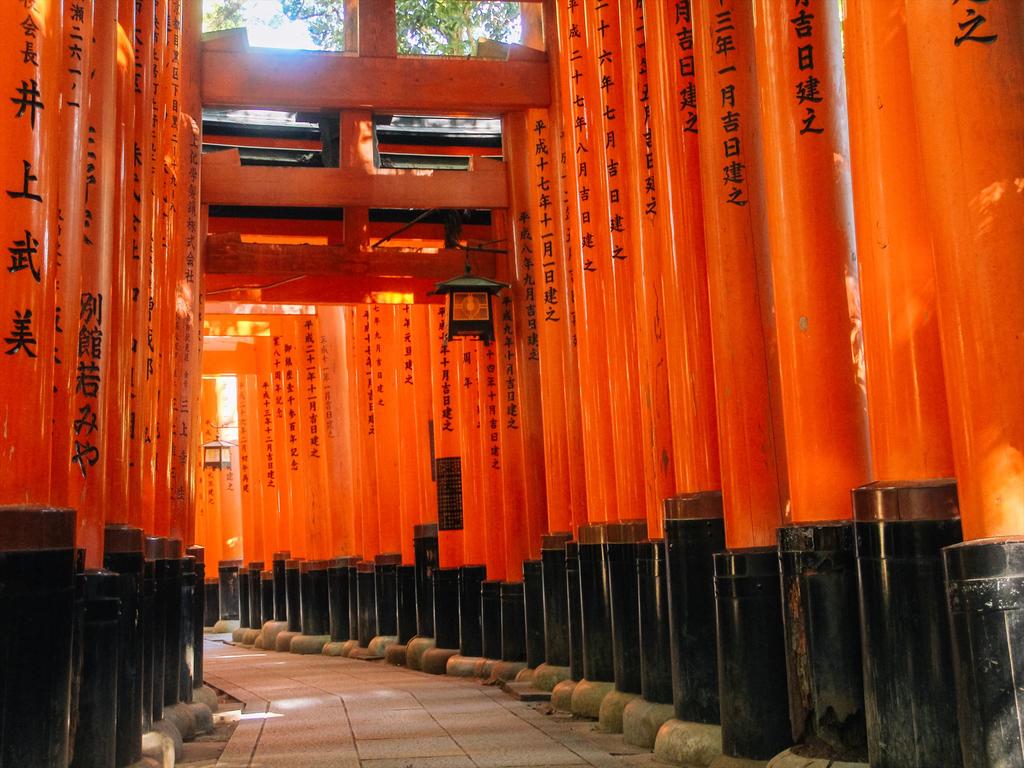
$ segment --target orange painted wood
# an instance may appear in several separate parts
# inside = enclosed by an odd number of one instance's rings
[[[609,126],[617,122],[616,135],[624,131],[629,140],[623,143],[629,172],[624,181],[632,187],[629,211],[634,244],[633,289],[637,336],[641,455],[643,461],[647,527],[650,537],[660,537],[662,533],[662,501],[676,493],[676,463],[673,436],[676,427],[671,413],[666,328],[674,320],[667,319],[662,284],[663,260],[675,255],[665,209],[660,206],[655,174],[657,165],[672,161],[657,156],[653,137],[655,126],[652,118],[648,55],[643,4],[634,0],[619,0],[617,9],[623,110]],[[702,291],[689,299],[699,304],[707,295]]]
[[[304,459],[305,449],[301,401],[303,397],[303,353],[301,345],[301,332],[298,324],[294,318],[290,317],[281,321],[280,347],[283,394],[283,408],[285,455],[285,468],[289,481],[289,503],[287,509],[287,516],[291,539],[290,548],[295,556],[311,559],[314,543],[309,539],[310,518],[310,506],[314,501],[315,488]]]
[[[130,498],[132,468],[131,445],[132,420],[130,410],[122,405],[131,389],[133,370],[133,290],[138,288],[134,257],[133,229],[134,223],[132,205],[135,167],[135,101],[134,90],[135,62],[132,38],[136,19],[135,4],[129,0],[119,0],[117,7],[116,42],[116,108],[112,128],[114,136],[115,183],[113,205],[115,224],[112,253],[114,274],[111,298],[115,311],[111,317],[110,331],[113,341],[111,350],[109,386],[115,393],[115,403],[110,412],[108,444],[110,492],[107,499],[106,521],[138,525],[138,510],[131,509]],[[187,504],[195,489],[183,490],[180,497]],[[180,537],[185,532],[180,529],[174,533]],[[195,392],[189,400],[197,400]]]
[[[571,299],[566,273],[562,204],[556,183],[559,179],[558,147],[554,142],[551,113],[546,110],[531,111],[507,116],[505,124],[505,142],[510,156],[518,160],[512,164],[511,186],[513,229],[518,253],[530,253],[531,269],[528,273],[534,287],[540,394],[542,414],[547,512],[547,531],[565,531],[574,529],[574,505],[586,505],[582,451],[572,450],[574,437],[580,441],[578,384],[568,369],[572,362]],[[570,424],[570,409],[576,416]]]
[[[537,326],[536,286],[532,282],[532,260],[535,256],[527,241],[520,240],[514,253],[510,252],[499,275],[510,283],[511,287],[495,300],[496,331],[499,354],[500,387],[503,412],[500,423],[504,463],[505,509],[521,511],[505,517],[505,536],[508,578],[517,581],[521,578],[523,559],[539,556],[540,539],[548,529],[545,467],[541,460],[544,454]],[[514,224],[503,211],[491,214],[496,238],[502,234],[514,241]]]
[[[220,532],[220,486],[218,482],[218,472],[210,468],[202,468],[200,490],[201,495],[197,502],[195,542],[205,548],[205,554],[210,563],[217,563],[222,560],[224,547]],[[217,439],[217,408],[215,378],[204,378],[201,383],[201,391],[200,404],[202,429],[201,433],[204,443]]]
[[[432,412],[433,416],[434,454],[435,459],[461,457],[460,431],[461,427],[461,387],[456,356],[458,352],[457,345],[450,345],[445,342],[445,318],[446,308],[442,306],[429,307],[430,326],[430,346],[433,402]],[[463,552],[465,535],[462,530],[442,530],[439,518],[439,566],[449,568],[466,564]]]
[[[78,414],[73,411],[73,398],[77,369],[78,336],[76,331],[81,291],[81,257],[85,187],[84,183],[89,75],[92,33],[93,3],[85,2],[80,5],[80,17],[76,18],[71,4],[64,5],[60,124],[60,153],[58,201],[58,225],[52,269],[55,291],[55,340],[53,360],[53,421],[51,491],[54,504],[68,504],[71,458],[73,454],[73,421]]]
[[[357,4],[358,52],[361,57],[397,57],[397,32],[394,0],[359,0]]]
[[[321,276],[211,275],[205,278],[206,294],[213,301],[232,301],[248,304],[259,303],[282,304],[361,304],[374,300],[376,294],[411,295],[416,303],[439,303],[439,297],[429,295],[436,286],[437,280],[426,278],[371,278],[367,279]]]
[[[611,421],[614,460],[611,468],[616,483],[616,507],[609,509],[609,519],[646,511],[645,491],[650,482],[646,476],[641,435],[642,418],[638,360],[641,354],[635,311],[634,285],[638,247],[636,236],[639,223],[633,219],[633,168],[625,151],[630,131],[625,124],[621,42],[617,6],[613,3],[585,4],[583,32],[587,45],[585,56],[590,76],[583,80],[585,97],[592,106],[593,129],[597,132],[596,140],[591,143],[590,165],[597,172],[591,174],[591,193],[595,198],[594,222],[597,236],[608,239],[608,259],[599,265],[605,276],[604,305],[611,407],[615,416]]]
[[[779,389],[773,320],[768,243],[763,196],[763,164],[759,145],[760,127],[752,13],[742,0],[693,0],[693,30],[711,29],[716,12],[729,12],[734,50],[716,54],[710,36],[694,34],[699,104],[709,105],[700,120],[700,153],[713,351],[726,538],[729,549],[773,545],[787,499]],[[723,184],[724,141],[738,137],[747,171],[742,182]],[[720,117],[731,110],[744,116],[734,131],[725,130],[732,125]],[[725,105],[721,104],[723,88],[730,96]]]
[[[453,359],[454,386],[459,390],[458,401],[459,453],[462,465],[462,490],[464,529],[463,553],[465,564],[487,564],[487,519],[489,512],[485,505],[481,458],[479,448],[482,438],[480,406],[480,387],[477,368],[478,342],[472,340],[458,339],[449,344],[449,351]]]
[[[907,0],[906,8],[914,103],[917,111],[930,225],[934,237],[941,345],[949,403],[953,452],[965,540],[1024,534],[1024,415],[1017,384],[1024,374],[1024,267],[1020,245],[1024,231],[1024,200],[1021,171],[1024,135],[1020,106],[1024,95],[1024,64],[1020,56],[1024,23],[1024,7],[1015,2],[941,4]]]
[[[363,109],[426,112],[439,110],[441,114],[491,114],[507,110],[547,106],[550,101],[546,62],[502,61],[437,57],[355,57],[341,53],[297,51],[216,50],[203,43],[201,89],[202,101],[205,106],[270,108],[275,109]],[[317,85],[304,88],[301,83]]]
[[[478,382],[478,413],[479,431],[477,448],[481,481],[486,543],[487,578],[517,581],[521,572],[521,556],[517,557],[525,542],[514,536],[509,539],[510,509],[522,509],[522,506],[506,508],[506,487],[519,478],[513,476],[519,468],[508,464],[502,453],[502,436],[501,431],[502,411],[499,382],[503,380],[500,374],[500,355],[495,344],[485,345],[479,341],[463,342],[475,345],[476,378]],[[524,515],[513,515],[523,521]]]
[[[133,93],[134,105],[133,130],[133,149],[140,161],[133,170],[129,209],[133,223],[131,239],[132,257],[129,279],[132,290],[132,329],[130,395],[127,406],[133,427],[129,434],[129,505],[137,517],[135,522],[152,532],[151,453],[145,449],[149,426],[152,390],[148,385],[150,353],[148,326],[148,309],[152,288],[149,278],[151,251],[153,170],[150,161],[152,150],[152,137],[150,126],[153,118],[152,65],[153,37],[151,33],[155,0],[143,0],[136,8],[133,33],[134,61]]]
[[[413,250],[381,247],[374,249],[344,246],[242,242],[236,233],[207,235],[207,256],[205,267],[208,274],[326,275],[362,278],[401,276],[444,280],[463,269],[466,258],[465,252],[457,249],[448,249],[432,253]],[[492,278],[495,273],[495,259],[493,254],[475,252],[469,257],[475,274]]]
[[[409,305],[412,318],[414,395],[415,416],[412,423],[416,425],[413,429],[414,439],[419,457],[417,464],[421,499],[419,523],[437,522],[437,504],[436,489],[432,478],[431,449],[433,438],[432,427],[434,416],[432,408],[434,383],[432,374],[431,351],[433,344],[431,307],[423,304]]]
[[[668,378],[676,488],[680,494],[719,489],[721,483],[708,282],[708,275],[697,121],[697,85],[695,81],[694,31],[689,1],[673,6],[651,2],[644,3],[645,49],[649,73],[658,225],[669,246],[660,250],[660,282],[664,305],[663,332],[668,353],[665,360]]]
[[[919,123],[913,101],[907,98],[906,85],[912,77],[905,16],[900,3],[896,10],[860,3],[849,8],[845,25],[846,63],[858,258],[863,315],[866,376],[873,476],[880,480],[915,480],[953,476],[953,462],[945,384],[942,368],[932,235],[928,220],[924,176],[918,137]]]
[[[118,382],[120,293],[114,286],[119,277],[116,235],[116,107],[117,5],[109,2],[97,8],[93,20],[93,45],[88,104],[86,111],[87,131],[84,218],[79,307],[71,326],[78,341],[75,358],[76,374],[72,405],[74,414],[69,489],[70,504],[78,511],[76,545],[85,549],[88,568],[102,566],[103,527],[108,506],[119,502],[114,492],[126,468],[116,460],[120,418]]]
[[[309,541],[309,558],[324,559],[333,556],[331,503],[327,480],[329,470],[325,441],[325,420],[319,356],[318,352],[319,322],[314,314],[292,320],[296,328],[298,403],[301,415],[301,455],[307,478],[307,533]]]
[[[383,551],[382,546],[380,524],[381,484],[394,482],[392,478],[382,478],[378,470],[376,445],[378,438],[376,418],[374,329],[372,305],[367,304],[357,308],[355,343],[356,375],[356,405],[355,412],[357,417],[355,433],[361,459],[361,485],[360,516],[362,532],[361,554],[369,560]]]
[[[441,170],[378,170],[374,173],[344,168],[324,168],[241,166],[204,161],[203,184],[203,201],[213,205],[258,206],[351,206],[375,208],[499,208],[508,206],[504,162],[479,158],[469,171]]]
[[[428,409],[430,388],[429,367],[416,368],[416,349],[417,343],[428,356],[429,337],[423,333],[417,334],[414,324],[416,312],[412,304],[394,306],[396,380],[394,396],[397,413],[397,433],[401,502],[401,532],[400,547],[404,563],[414,563],[413,526],[424,521],[427,495],[424,483],[429,481],[429,444],[424,442],[429,426],[429,410],[422,410],[423,402],[419,392],[424,389],[427,394],[426,404]],[[425,323],[421,322],[422,330],[426,330]]]
[[[582,10],[577,6],[567,7],[561,2],[557,6],[557,24],[559,47],[557,78],[562,112],[563,143],[568,214],[567,249],[572,267],[569,273],[575,304],[575,322],[581,402],[581,425],[587,497],[587,522],[601,522],[614,518],[617,507],[614,471],[609,469],[614,463],[609,415],[611,411],[605,322],[607,315],[603,303],[609,256],[606,241],[598,236],[595,223],[601,212],[594,201],[601,174],[595,158],[595,145],[603,139],[597,135],[598,106],[587,99],[585,82],[593,77],[584,61],[583,49],[588,43],[577,36],[583,25]]]
[[[787,6],[761,0],[754,4],[757,71],[774,74],[759,78],[767,210],[781,378],[790,499],[787,520],[793,522],[848,519],[851,515],[850,490],[869,479],[866,409],[851,188],[839,6],[827,0],[811,0],[805,11],[814,18],[805,22]],[[735,172],[730,160],[728,173]]]
[[[0,58],[0,83],[8,99],[0,121],[3,144],[0,148],[0,176],[5,192],[0,203],[0,238],[15,270],[3,272],[0,293],[0,423],[4,423],[4,449],[0,455],[0,503],[50,502],[51,429],[53,372],[55,289],[52,271],[56,250],[58,197],[61,173],[58,157],[60,122],[60,83],[62,64],[61,7],[55,3],[37,4],[29,10],[21,3],[6,3],[0,11],[0,39],[4,48]],[[22,53],[30,44],[34,54],[28,58]]]
[[[354,309],[350,307],[318,307],[320,334],[320,371],[324,405],[323,417],[324,437],[328,464],[327,485],[331,506],[332,547],[334,555],[346,556],[357,553],[354,526],[357,499],[355,457],[353,450],[353,408],[350,380],[354,375],[349,359],[348,351],[352,343]]]
[[[258,481],[254,483],[253,460],[253,375],[237,375],[233,377],[236,382],[237,444],[238,466],[231,469],[235,472],[239,489],[242,523],[243,561],[248,562],[260,559],[264,553],[263,513]]]
[[[265,518],[265,537],[275,543],[276,551],[290,549],[291,541],[287,520],[290,497],[289,476],[286,465],[286,449],[283,413],[283,378],[281,370],[280,343],[273,335],[253,338],[260,385],[260,405],[262,417],[262,453],[264,465],[264,500],[276,498],[276,505],[268,502],[265,507],[271,520]]]
[[[380,533],[380,552],[400,552],[402,537],[407,534],[402,527],[402,487],[404,480],[401,475],[399,452],[399,431],[401,427],[398,406],[398,357],[395,306],[370,305],[373,369],[372,391],[375,435],[376,470],[378,478],[378,525]]]

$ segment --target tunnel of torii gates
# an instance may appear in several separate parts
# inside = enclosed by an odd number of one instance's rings
[[[198,0],[6,0],[0,4],[0,236],[4,269],[0,276],[0,766],[128,766],[138,761],[145,732],[207,702],[201,668],[204,624],[269,650],[377,657],[432,673],[515,675],[553,693],[552,702],[685,765],[817,758],[892,767],[1023,766],[1024,525],[1024,4],[1010,0],[564,0],[521,3],[522,43],[482,43],[472,58],[397,57],[392,0],[346,0],[346,53],[251,50],[241,30],[201,36]],[[251,147],[305,148],[306,143],[244,133],[203,137],[204,110],[268,109],[331,118],[338,129],[313,138],[325,161],[288,167],[245,160]],[[391,115],[501,119],[497,150],[465,149],[465,167],[382,167],[385,152],[443,156],[422,132],[383,139]],[[430,290],[464,270],[508,285],[492,300],[493,341],[458,336],[450,304]],[[406,210],[405,225],[379,213]]]

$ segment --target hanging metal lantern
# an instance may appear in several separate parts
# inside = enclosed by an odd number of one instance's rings
[[[212,469],[216,470],[227,469],[231,468],[231,450],[234,446],[230,443],[218,439],[213,441],[203,444],[203,463],[204,469]]]
[[[489,343],[495,339],[493,306],[492,299],[503,289],[508,288],[509,284],[474,275],[467,264],[467,273],[438,284],[432,293],[438,295],[447,295],[447,327],[446,338],[449,342],[456,338],[477,338]]]

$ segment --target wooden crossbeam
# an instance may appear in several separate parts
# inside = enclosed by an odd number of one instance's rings
[[[502,161],[478,159],[470,171],[379,170],[372,173],[360,169],[250,166],[241,166],[216,160],[219,153],[204,155],[202,173],[202,203],[212,205],[400,208],[454,208],[491,209],[508,207],[505,165]]]
[[[202,106],[233,108],[255,107],[281,110],[364,109],[398,112],[491,115],[511,110],[550,106],[548,63],[544,61],[500,61],[474,58],[354,56],[346,53],[264,50],[227,50],[220,40],[210,40],[203,43],[201,90]]]
[[[208,275],[206,279],[206,294],[209,300],[228,302],[290,304],[357,304],[375,300],[383,293],[410,295],[415,303],[439,303],[442,298],[429,295],[437,281],[429,279],[372,277],[363,279],[350,277],[320,276],[300,276],[293,279],[273,281],[262,275]]]
[[[465,264],[465,253],[457,249],[428,253],[409,249],[387,248],[370,249],[346,246],[252,243],[242,242],[237,233],[208,235],[205,254],[205,271],[210,275],[288,276],[293,275],[365,278],[398,278],[440,281],[461,273]],[[471,254],[470,263],[475,273],[488,277],[495,276],[495,254],[475,252]]]

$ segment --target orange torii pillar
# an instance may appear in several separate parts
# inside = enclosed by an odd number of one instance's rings
[[[364,559],[358,563],[356,576],[357,618],[356,632],[360,647],[366,648],[376,635],[376,596],[373,567],[377,556],[381,554],[381,483],[391,484],[392,478],[382,478],[379,472],[376,445],[379,438],[375,387],[376,359],[376,344],[373,305],[365,303],[357,308],[356,332],[353,337],[355,364],[353,368],[356,374],[355,412],[357,417],[354,433],[358,447],[357,454],[360,458],[361,492],[359,517],[362,531],[362,554]]]
[[[791,723],[796,744],[824,742],[839,759],[866,759],[856,563],[849,491],[869,479],[867,427],[856,259],[853,226],[840,8],[828,0],[802,1],[797,8],[760,0],[754,3],[756,52],[759,78],[768,223],[790,499],[786,524],[779,532]],[[742,161],[730,159],[722,169],[723,178],[734,178],[745,171]],[[827,641],[810,643],[807,638],[827,633]]]
[[[69,324],[78,342],[74,358],[76,371],[72,393],[73,435],[71,460],[66,469],[71,475],[68,486],[70,504],[78,510],[78,546],[86,550],[86,565],[91,568],[101,566],[104,517],[117,472],[106,448],[120,444],[120,435],[110,433],[118,419],[120,393],[116,386],[114,340],[120,340],[115,323],[122,310],[112,288],[119,271],[114,255],[117,251],[114,202],[116,173],[115,138],[116,102],[117,5],[110,3],[97,8],[94,17],[87,120],[85,192],[83,214],[80,293],[76,316]]]
[[[52,465],[59,469],[51,477],[52,501],[56,504],[69,504],[70,459],[73,454],[73,421],[79,415],[73,410],[74,401],[70,395],[74,390],[77,370],[78,322],[81,288],[82,233],[84,228],[85,156],[88,133],[88,91],[90,74],[93,4],[83,3],[77,12],[69,2],[64,5],[63,34],[63,76],[61,80],[60,173],[58,197],[59,208],[55,258],[52,265],[56,295],[53,400]]]
[[[500,581],[494,581],[484,587],[489,575],[487,559],[487,518],[490,512],[485,506],[482,471],[482,461],[479,448],[482,437],[480,417],[480,389],[476,362],[478,341],[466,339],[455,339],[447,344],[452,364],[452,389],[458,389],[458,405],[457,426],[459,437],[459,446],[463,524],[463,560],[459,575],[459,652],[462,657],[477,658],[484,656],[483,635],[483,604],[496,602]]]
[[[64,505],[64,500],[51,495],[51,439],[53,406],[56,288],[54,281],[58,230],[58,197],[63,174],[60,163],[62,47],[60,3],[5,3],[0,10],[0,81],[5,105],[0,117],[3,144],[0,148],[0,228],[5,268],[0,276],[0,422],[5,426],[0,464],[0,547],[5,598],[5,626],[12,628],[0,666],[6,699],[0,722],[4,737],[0,752],[0,764],[67,765],[74,571],[74,513],[41,509],[44,504]],[[68,471],[67,456],[56,471]]]
[[[261,575],[265,548],[261,485],[256,470],[258,453],[257,444],[257,431],[256,386],[255,375],[239,365],[237,371],[238,454],[239,458],[238,477],[243,515],[243,531],[244,555],[240,578],[242,600],[248,599],[248,605],[242,605],[240,629],[236,631],[238,641],[251,643],[256,636],[245,637],[245,632],[253,632],[262,627]]]
[[[411,306],[413,346],[412,375],[415,393],[414,404],[415,409],[413,438],[417,447],[422,503],[418,523],[414,528],[416,615],[416,636],[407,643],[405,664],[411,666],[418,661],[417,650],[433,644],[434,628],[434,609],[433,572],[438,566],[438,536],[437,495],[434,481],[433,448],[434,444],[432,399],[434,382],[432,374],[431,351],[433,344],[432,311],[429,305]]]
[[[645,562],[649,588],[641,597],[644,699],[671,704],[672,727],[661,727],[655,747],[661,755],[695,723],[709,727],[719,723],[714,597],[714,554],[725,548],[712,343],[700,168],[694,28],[689,0],[671,5],[647,2],[633,12],[640,15],[631,28],[644,34],[634,47],[645,52],[649,85],[650,126],[647,141],[652,161],[658,230],[672,247],[660,250],[664,258],[652,258],[665,308],[660,325],[670,354],[666,356],[676,496],[664,502],[664,543],[652,542]],[[655,725],[665,714],[664,709],[654,716]]]
[[[357,552],[354,527],[354,510],[356,503],[356,468],[352,449],[350,379],[353,373],[348,363],[347,351],[355,312],[351,307],[318,307],[320,333],[321,381],[324,402],[323,425],[323,436],[328,464],[331,469],[328,473],[328,494],[331,500],[332,552],[334,556],[346,556]]]
[[[881,768],[918,764],[947,768],[961,765],[954,682],[946,672],[952,664],[949,628],[945,606],[940,549],[961,540],[945,384],[940,347],[932,232],[928,222],[917,113],[906,92],[912,69],[904,17],[868,3],[850,7],[844,27],[852,163],[863,322],[873,482],[853,491],[858,547],[868,748],[870,763]],[[914,660],[936,659],[923,670]],[[904,738],[910,732],[924,734],[920,739]]]
[[[152,391],[148,384],[149,347],[148,320],[151,285],[149,279],[151,216],[153,178],[150,165],[152,105],[151,65],[153,37],[150,32],[154,10],[154,0],[143,0],[137,7],[132,35],[134,54],[133,96],[134,104],[133,131],[133,172],[128,211],[133,223],[131,235],[132,256],[128,276],[132,299],[132,326],[130,368],[130,393],[127,406],[131,428],[129,434],[129,502],[133,525],[151,526],[151,496],[148,491],[151,473],[146,462],[149,452],[145,448]],[[210,562],[216,564],[218,559],[207,553]]]
[[[574,706],[572,711],[597,716],[602,695],[610,691],[614,677],[610,620],[603,541],[603,524],[618,517],[619,509],[615,473],[607,469],[616,459],[611,424],[612,392],[610,386],[610,369],[622,363],[609,354],[606,324],[616,318],[605,306],[613,287],[610,246],[606,171],[596,155],[605,138],[600,128],[600,105],[594,96],[599,76],[590,64],[587,49],[599,45],[591,37],[592,25],[585,24],[582,4],[563,0],[556,4],[558,41],[550,50],[557,51],[558,66],[553,69],[560,105],[563,131],[564,179],[569,208],[567,245],[572,254],[572,289],[576,319],[588,524],[577,529],[578,546],[566,551],[570,598],[579,599],[583,686],[573,690],[573,698],[582,703],[592,698],[595,702],[584,710]],[[570,613],[577,608],[570,602]]]
[[[934,239],[941,346],[949,401],[953,452],[965,543],[945,551],[946,585],[952,624],[962,754],[966,768],[1021,763],[1024,757],[1021,717],[1020,670],[1014,659],[1022,641],[1019,625],[1020,554],[1024,549],[1024,415],[1016,384],[1024,374],[1024,266],[1020,245],[1024,227],[1021,166],[1024,158],[1024,63],[1020,56],[1024,18],[1024,6],[1010,2],[957,2],[943,5],[907,0],[906,6],[914,101],[921,120],[918,125],[931,227]]]
[[[726,756],[766,760],[791,743],[787,704],[784,641],[775,537],[787,500],[777,364],[765,206],[753,16],[749,4],[741,0],[693,0],[691,15],[684,15],[680,40],[693,40],[693,50],[680,56],[680,66],[696,73],[697,103],[706,105],[704,115],[691,115],[699,123],[700,163],[720,459],[727,551],[714,555],[721,732],[721,749]],[[743,175],[727,177],[722,171],[734,161],[742,163]],[[691,118],[687,106],[683,125]]]
[[[438,561],[433,573],[434,647],[422,650],[410,648],[407,657],[409,665],[436,674],[447,673],[447,660],[458,653],[460,641],[458,606],[460,569],[463,564],[464,518],[462,485],[463,475],[460,434],[461,426],[460,402],[461,390],[456,357],[460,352],[458,343],[449,345],[446,341],[446,306],[432,304],[429,308],[430,326],[430,354],[433,401],[433,429],[432,458],[437,500]]]
[[[586,522],[586,493],[580,413],[580,394],[574,342],[574,312],[569,284],[565,216],[564,184],[560,184],[562,147],[557,129],[553,130],[550,110],[533,110],[506,116],[506,152],[521,161],[510,166],[513,228],[519,252],[529,243],[532,251],[532,284],[535,291],[536,341],[544,452],[547,525],[541,540],[541,561],[532,561],[523,569],[526,600],[527,661],[531,667],[544,666],[534,678],[545,689],[570,676],[569,620],[565,581],[565,544],[578,524]],[[535,636],[539,631],[544,665],[538,664]],[[541,623],[538,627],[535,608],[539,595]],[[536,584],[538,566],[541,572],[539,590]]]

